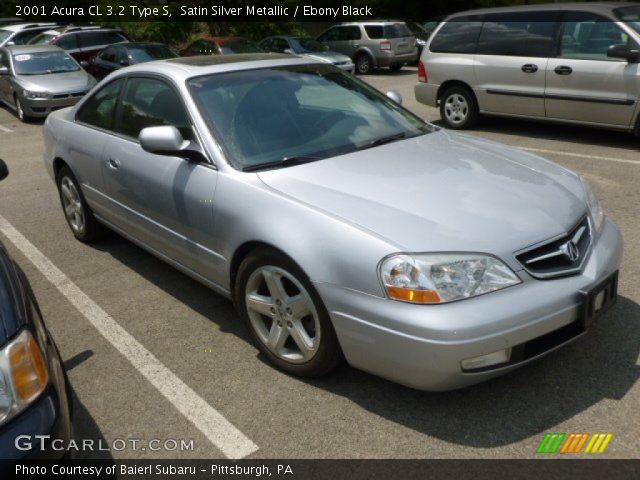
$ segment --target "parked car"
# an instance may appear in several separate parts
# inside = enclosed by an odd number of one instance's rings
[[[577,174],[537,156],[484,139],[465,136],[426,123],[398,104],[398,94],[384,95],[357,78],[321,61],[288,55],[256,54],[225,59],[219,56],[183,58],[141,64],[117,71],[75,107],[52,113],[44,124],[45,166],[60,191],[63,212],[75,237],[84,242],[96,241],[105,225],[234,301],[256,347],[278,368],[300,376],[328,374],[344,357],[353,366],[416,388],[435,390],[453,389],[493,377],[529,362],[583,335],[600,312],[614,303],[623,242],[618,228],[603,212],[589,186]]]
[[[159,43],[129,42],[109,46],[96,55],[89,63],[87,70],[90,73],[97,79],[101,79],[105,77],[110,73],[123,67],[140,63],[177,57],[178,55],[166,45]]]
[[[271,36],[262,40],[258,45],[264,52],[289,53],[309,57],[330,63],[343,70],[354,73],[355,67],[350,57],[339,53],[330,51],[326,46],[311,37],[291,36]]]
[[[47,45],[24,45],[0,48],[0,101],[16,112],[20,120],[25,121],[37,117],[45,117],[52,111],[75,104],[83,96],[96,84],[95,79],[81,68],[74,59],[59,47]]]
[[[429,37],[432,32],[428,31],[424,28],[423,23],[410,21],[406,22],[407,27],[416,38],[416,43],[418,51],[418,54],[414,63],[417,63],[424,47],[426,44]]]
[[[204,37],[194,41],[180,52],[181,56],[216,55],[241,54],[246,53],[259,53],[263,51],[254,43],[243,37],[227,36],[229,37]]]
[[[17,23],[15,24],[5,24],[0,27],[0,47],[12,45],[22,45],[26,44],[33,38],[41,33],[57,26],[55,23]]]
[[[99,52],[108,46],[113,44],[131,41],[132,39],[119,29],[113,28],[94,26],[67,26],[48,30],[37,36],[32,39],[28,44],[42,45],[46,44],[58,46],[66,51],[75,59],[79,62],[87,62]]]
[[[321,34],[317,39],[332,50],[349,56],[356,65],[356,71],[361,74],[368,74],[378,67],[388,67],[393,71],[400,70],[405,63],[411,63],[416,61],[418,54],[416,39],[404,22],[381,22],[367,22],[347,23],[332,27]]]
[[[59,458],[65,456],[65,451],[58,446],[52,449],[51,441],[60,440],[64,446],[72,437],[70,386],[56,345],[48,330],[30,284],[23,272],[11,258],[0,241],[0,457],[4,460],[14,460],[40,458]],[[8,175],[8,169],[4,161],[0,160],[0,181]],[[38,435],[50,437],[41,444]]]
[[[421,58],[415,94],[418,102],[439,107],[444,124],[453,129],[471,128],[477,121],[480,114],[508,116],[580,124],[640,132],[640,69],[640,4],[593,3],[573,4],[555,4],[470,11],[451,16],[436,30]]]

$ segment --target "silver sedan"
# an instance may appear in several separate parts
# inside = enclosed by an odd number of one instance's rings
[[[592,189],[578,175],[540,157],[485,140],[442,130],[426,123],[402,107],[397,93],[384,94],[327,63],[285,55],[262,54],[174,59],[125,68],[110,75],[74,107],[50,114],[44,126],[46,168],[58,186],[63,211],[73,234],[83,242],[97,241],[107,226],[234,302],[256,346],[277,368],[301,376],[322,376],[346,360],[350,365],[415,388],[431,390],[453,389],[494,377],[533,360],[585,334],[594,320],[615,302],[623,241],[615,222],[605,217]]]

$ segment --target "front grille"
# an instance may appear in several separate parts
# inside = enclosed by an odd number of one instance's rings
[[[516,258],[531,275],[537,278],[550,278],[573,274],[581,271],[582,266],[589,253],[592,240],[592,230],[589,220],[586,215],[579,223],[566,234],[523,251],[516,253]]]
[[[76,92],[72,93],[68,93],[60,94],[53,95],[52,99],[57,99],[72,98],[81,97],[86,93],[84,92]]]

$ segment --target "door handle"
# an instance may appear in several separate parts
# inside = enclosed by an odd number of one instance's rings
[[[534,73],[538,71],[538,66],[534,64],[526,64],[521,67],[521,68],[523,72],[528,73]]]
[[[120,165],[120,163],[119,161],[112,158],[109,158],[107,164],[110,168],[114,169],[118,169]]]
[[[573,71],[571,67],[567,66],[559,66],[554,69],[554,70],[556,74],[561,75],[570,75],[572,72]]]

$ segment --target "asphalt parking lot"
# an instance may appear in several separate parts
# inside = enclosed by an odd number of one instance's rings
[[[467,389],[445,393],[417,392],[345,366],[328,378],[309,381],[292,378],[270,367],[250,344],[231,303],[115,234],[91,247],[75,241],[64,220],[56,189],[43,167],[41,123],[22,124],[6,109],[0,106],[0,155],[9,165],[11,176],[0,185],[0,237],[31,281],[47,323],[61,351],[73,388],[75,437],[112,444],[115,439],[139,439],[141,447],[152,439],[193,440],[193,451],[175,451],[126,448],[120,451],[84,451],[77,457],[152,458],[222,457],[278,458],[532,458],[545,432],[612,432],[613,438],[603,456],[609,458],[640,458],[640,382],[640,221],[640,138],[624,133],[501,119],[486,119],[470,133],[535,152],[581,173],[594,185],[607,214],[619,223],[626,242],[617,303],[583,339],[509,375]],[[414,101],[415,68],[406,68],[398,73],[380,72],[364,78],[382,91],[395,89],[404,97],[404,105],[427,121],[438,121],[438,112]]]

